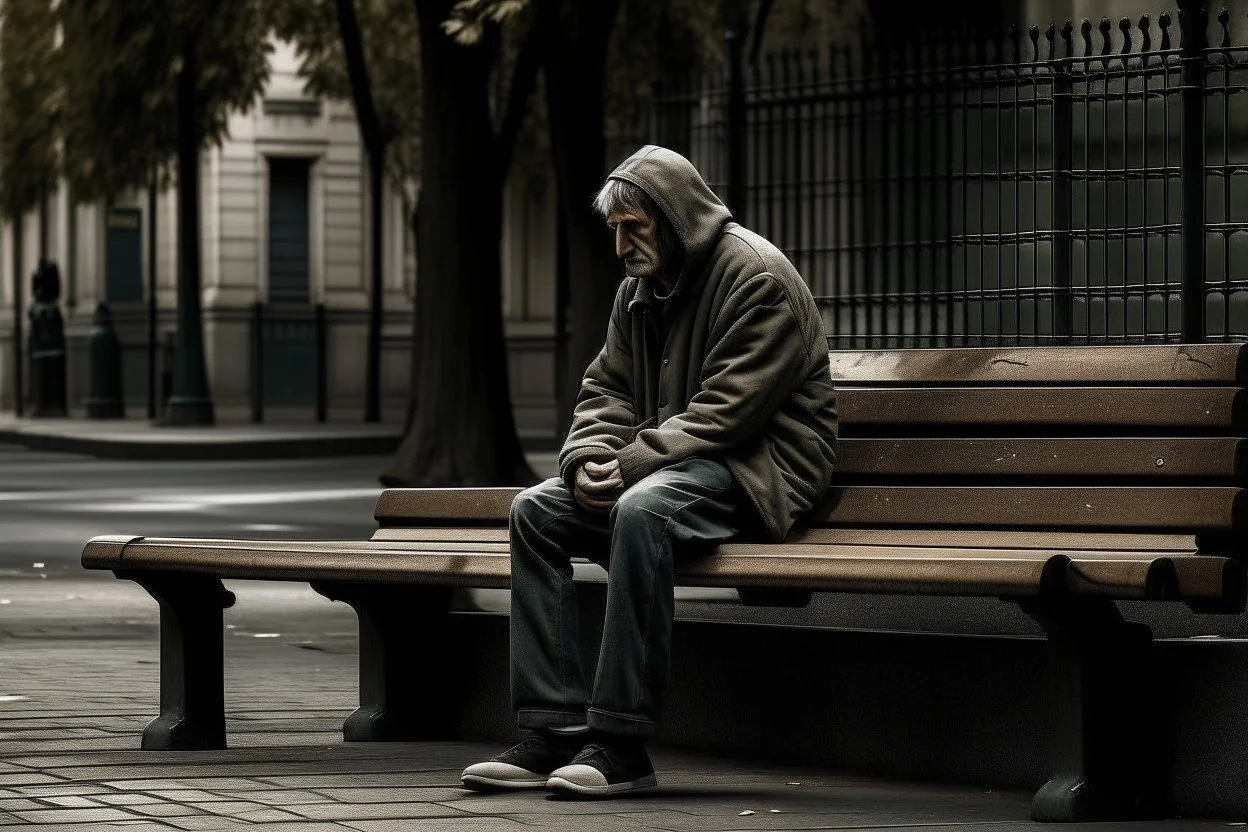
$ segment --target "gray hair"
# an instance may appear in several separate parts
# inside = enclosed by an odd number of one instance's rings
[[[643,189],[634,183],[610,177],[595,195],[592,205],[595,212],[605,220],[614,213],[629,213],[650,216],[656,223],[660,259],[666,268],[678,273],[684,253],[684,248],[669,218]]]

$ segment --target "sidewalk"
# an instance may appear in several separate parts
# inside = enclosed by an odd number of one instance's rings
[[[692,832],[922,828],[992,830],[1050,829],[1028,821],[1029,794],[962,786],[904,783],[800,766],[775,767],[656,748],[660,787],[606,802],[570,802],[536,793],[477,795],[458,788],[461,767],[499,751],[496,745],[464,742],[344,744],[338,731],[356,696],[356,626],[351,612],[293,584],[237,583],[238,605],[226,612],[227,700],[231,749],[217,752],[139,752],[142,726],[157,712],[158,611],[138,587],[100,575],[71,579],[0,578],[0,830],[230,830],[255,827],[270,832],[472,830],[499,832],[523,829]],[[1227,822],[1174,820],[1154,823],[1108,823],[1084,826],[1099,832],[1226,829]]]
[[[154,425],[145,419],[103,420],[73,419],[17,419],[10,413],[0,414],[0,443],[18,444],[32,449],[84,454],[102,458],[140,460],[277,459],[355,455],[377,455],[390,453],[397,447],[403,426],[395,424],[334,423],[286,424],[227,424],[208,427],[164,427]]]

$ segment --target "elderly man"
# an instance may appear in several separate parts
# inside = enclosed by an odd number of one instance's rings
[[[773,244],[737,224],[688,159],[668,149],[647,145],[616,168],[598,194],[594,205],[611,229],[626,278],[618,290],[603,349],[584,375],[570,430],[560,455],[560,476],[520,493],[511,510],[512,596],[512,693],[520,727],[533,733],[501,756],[465,769],[461,781],[470,789],[544,788],[587,796],[602,796],[657,783],[643,743],[655,733],[669,670],[675,564],[681,557],[712,552],[716,545],[742,534],[778,542],[821,499],[832,478],[837,422],[822,319],[808,289],[793,266]],[[570,560],[573,555],[595,556],[608,570],[607,602],[600,655],[592,686],[588,686],[579,650],[577,607]]]

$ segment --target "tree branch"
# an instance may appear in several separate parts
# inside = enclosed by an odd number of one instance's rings
[[[761,0],[757,13],[752,31],[748,34],[753,40],[749,54],[749,61],[752,65],[757,63],[761,50],[767,21],[773,5],[773,0]]]
[[[354,0],[335,0],[340,36],[342,41],[358,125],[368,154],[375,159],[383,158],[387,138],[383,133],[373,97]]]

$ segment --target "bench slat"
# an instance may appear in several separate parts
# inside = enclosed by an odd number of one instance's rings
[[[1245,527],[1239,489],[1230,487],[942,487],[865,485],[834,487],[837,503],[817,519],[817,525],[848,525],[875,528],[887,526],[968,528],[1109,528],[1181,532],[1242,531]],[[520,488],[485,489],[387,489],[379,498],[376,509],[377,520],[387,526],[444,525],[465,522],[505,524],[511,502]]]
[[[1155,552],[926,547],[783,544],[760,548],[744,542],[721,545],[713,556],[685,561],[677,573],[681,586],[777,588],[859,592],[895,592],[956,595],[1027,596],[1063,590],[1126,599],[1179,597],[1212,601],[1243,600],[1243,565],[1222,558]],[[279,550],[266,541],[161,538],[97,538],[84,550],[84,567],[114,569],[123,575],[145,571],[187,572],[242,579],[371,581],[504,588],[509,586],[510,558],[497,551],[442,551],[400,543],[368,541],[285,541]]]
[[[1078,382],[1239,384],[1245,377],[1245,344],[1088,346],[1075,348],[993,348],[874,350],[870,351],[832,350],[829,357],[834,382],[1003,383],[1065,383]]]
[[[1153,479],[1202,478],[1235,482],[1245,476],[1245,441],[1236,437],[1193,438],[1047,438],[841,439],[837,445],[837,475],[842,478],[865,476],[896,477],[932,476],[953,477],[1137,477]]]
[[[980,487],[862,486],[834,487],[835,505],[818,519],[823,523],[834,525],[978,528],[992,527],[1149,529],[1190,532],[1243,531],[1245,527],[1240,489],[1216,487],[1144,487],[1126,488],[1098,487]]]
[[[976,426],[992,432],[1014,431],[1023,426],[1073,426],[1103,428],[1174,428],[1188,430],[1231,430],[1244,427],[1245,392],[1237,387],[1195,387],[1173,388],[1151,387],[986,387],[982,388],[844,388],[837,391],[838,416],[847,436],[854,435],[854,429],[893,426],[906,434],[924,434],[923,426]]]
[[[1030,548],[1056,550],[1164,551],[1170,553],[1192,554],[1197,551],[1194,535],[1170,534],[1042,531],[1028,530],[884,529],[842,527],[796,529],[787,540],[791,543],[820,543],[827,544],[978,548]],[[396,535],[416,530],[387,529],[376,532]]]
[[[1170,534],[998,530],[988,531],[933,529],[879,529],[844,527],[798,528],[788,538],[787,543],[902,546],[945,548],[986,548],[1162,551],[1170,553],[1193,554],[1197,551],[1194,535]],[[495,543],[508,543],[508,531],[502,527],[473,526],[460,528],[448,527],[382,527],[371,536],[374,541],[409,541],[418,543],[444,541]]]
[[[374,518],[383,525],[433,525],[467,521],[478,522],[487,521],[506,523],[511,503],[522,488],[458,488],[442,489],[396,488],[383,491],[375,507]]]

